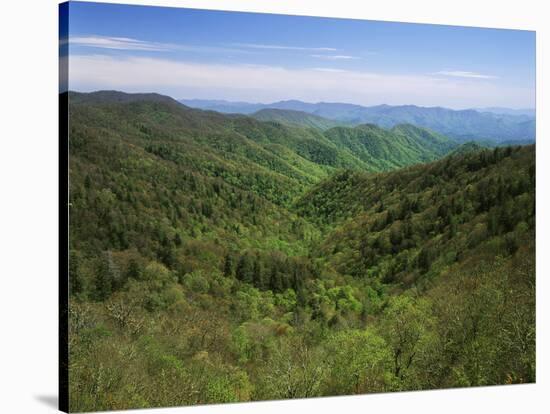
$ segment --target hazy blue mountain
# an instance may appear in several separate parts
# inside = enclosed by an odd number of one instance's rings
[[[320,102],[316,103],[309,103],[296,100],[281,101],[268,104],[254,104],[239,102],[196,100],[181,100],[180,102],[192,107],[227,113],[237,113],[250,114],[266,108],[307,112],[314,115],[351,125],[357,125],[367,123],[372,123],[384,128],[391,128],[396,125],[405,123],[430,129],[462,142],[473,140],[491,140],[499,143],[503,141],[535,141],[535,119],[526,114],[514,113],[497,113],[472,109],[462,110],[456,110],[440,107],[421,107],[413,105],[380,105],[368,107],[353,104]]]
[[[223,100],[213,100],[191,99],[180,99],[179,102],[187,106],[198,109],[211,110],[223,113],[228,113],[251,114],[265,108],[265,104],[259,104],[243,102],[234,102]]]
[[[336,120],[345,120],[357,118],[353,114],[366,108],[359,105],[343,103],[327,103],[323,102],[317,103],[310,103],[297,100],[287,100],[264,104],[260,103],[234,102],[233,101],[219,100],[184,99],[180,99],[179,102],[194,108],[206,110],[212,110],[223,113],[230,113],[251,114],[262,109],[274,109],[300,111]],[[361,123],[358,119],[356,125]]]
[[[408,123],[433,130],[459,141],[487,139],[499,142],[509,140],[533,140],[535,136],[535,120],[513,115],[499,115],[487,112],[483,113],[473,110],[455,110],[439,107],[420,107],[412,105],[398,106],[381,105],[367,108],[361,113],[362,122],[370,122],[387,128],[402,123]]]
[[[497,146],[502,147],[509,146],[524,146],[528,145],[535,144],[535,140],[534,139],[532,140],[508,140],[502,141],[493,146]]]
[[[532,118],[536,118],[536,109],[532,108],[515,109],[500,107],[486,107],[484,108],[475,108],[480,112],[487,112],[504,115],[509,115],[526,116]]]

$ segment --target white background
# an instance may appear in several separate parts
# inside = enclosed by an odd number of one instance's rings
[[[1,1],[0,27],[0,229],[0,413],[33,413],[55,412],[57,403],[57,163],[57,0]],[[441,0],[293,0],[131,0],[132,3],[340,17],[525,29],[537,30],[537,234],[537,385],[529,385],[347,397],[150,410],[149,413],[256,413],[361,412],[454,413],[489,413],[548,412],[550,405],[550,384],[548,324],[549,267],[549,201],[548,182],[550,171],[548,160],[550,156],[547,113],[549,76],[550,15],[545,9],[546,1],[466,0],[447,1]]]

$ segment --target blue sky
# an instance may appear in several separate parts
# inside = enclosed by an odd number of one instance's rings
[[[475,28],[309,17],[77,2],[71,2],[69,8],[70,89],[82,91],[114,89],[132,92],[157,92],[180,98],[222,99],[255,102],[270,102],[283,99],[348,102],[366,105],[386,104],[411,104],[457,108],[500,106],[515,108],[535,107],[535,32],[525,31]]]

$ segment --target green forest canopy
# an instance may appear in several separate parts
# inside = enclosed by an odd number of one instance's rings
[[[103,92],[88,94],[70,93],[70,409],[83,411],[273,399],[528,382],[535,381],[535,145],[489,149],[468,145],[462,149],[444,136],[407,124],[387,130],[374,126],[314,128],[191,109],[160,95]]]

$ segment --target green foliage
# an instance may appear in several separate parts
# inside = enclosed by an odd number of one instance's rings
[[[388,170],[421,162],[434,161],[447,153],[457,145],[452,141],[438,134],[410,125],[400,125],[389,131],[371,124],[367,124],[352,128],[338,127],[328,130],[325,134],[331,142],[344,151],[349,151],[362,161],[374,171]]]
[[[407,377],[408,371],[413,365],[415,359],[421,357],[420,353],[424,348],[423,344],[429,337],[429,330],[431,325],[429,303],[423,300],[416,300],[404,295],[392,297],[384,313],[381,325],[379,328],[381,334],[386,340],[390,349],[393,365],[392,367],[394,376],[403,382]]]
[[[529,172],[535,163],[533,147],[516,147],[505,150],[497,149],[450,156],[431,164],[419,165],[383,174],[367,174],[360,172],[345,171],[319,184],[297,202],[297,207],[304,216],[324,227],[325,236],[315,254],[320,257],[327,257],[332,266],[341,273],[360,278],[376,278],[390,284],[398,284],[404,287],[429,283],[431,278],[456,262],[464,262],[470,255],[482,252],[487,255],[513,255],[518,247],[517,240],[532,237],[535,223],[534,207],[535,195]]]
[[[354,128],[337,127],[325,131],[189,109],[161,95],[129,95],[105,91],[97,94],[71,94],[70,175],[70,405],[72,411],[83,411],[241,401],[524,382],[535,381],[535,193],[535,147],[464,150],[429,164],[447,153],[455,144],[438,134],[406,125],[387,131],[367,124]]]
[[[390,389],[391,379],[390,372],[392,365],[392,357],[391,352],[384,339],[370,330],[350,330],[336,333],[328,340],[327,347],[331,369],[331,375],[327,382],[327,388],[326,393],[330,395],[337,394],[375,392],[382,392]]]
[[[341,123],[312,114],[300,111],[266,108],[252,114],[252,117],[261,121],[269,121],[291,126],[306,127],[322,130],[326,130],[339,125]]]

